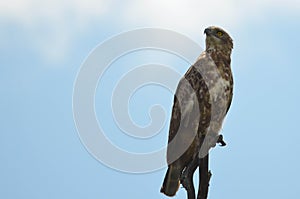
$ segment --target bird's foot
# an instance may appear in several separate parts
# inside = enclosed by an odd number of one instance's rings
[[[224,140],[223,141],[223,136],[221,133],[218,137],[217,143],[221,144],[219,145],[223,147],[224,146],[226,146],[226,144]]]

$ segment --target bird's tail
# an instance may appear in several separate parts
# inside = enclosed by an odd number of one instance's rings
[[[163,193],[168,196],[174,196],[176,193],[179,187],[180,183],[180,177],[181,173],[180,169],[178,169],[171,165],[169,165],[168,169],[165,176],[163,184],[161,188],[160,192]]]

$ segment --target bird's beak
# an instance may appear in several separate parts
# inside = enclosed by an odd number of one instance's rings
[[[204,31],[204,34],[208,35],[211,34],[211,29],[210,28],[206,28]]]

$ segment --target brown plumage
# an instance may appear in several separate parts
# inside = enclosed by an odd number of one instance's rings
[[[210,27],[204,30],[206,37],[206,49],[199,57],[195,63],[188,70],[180,81],[177,88],[174,100],[170,125],[167,154],[168,169],[161,189],[161,192],[169,196],[174,196],[179,188],[182,173],[187,166],[193,159],[207,155],[210,148],[215,146],[218,141],[219,135],[223,120],[231,104],[233,92],[233,80],[230,66],[231,60],[230,56],[233,46],[232,38],[222,29],[217,27]],[[205,138],[203,144],[200,149],[200,141]]]

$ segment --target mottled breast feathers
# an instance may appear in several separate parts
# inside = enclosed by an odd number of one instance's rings
[[[180,81],[177,88],[173,105],[169,133],[169,144],[175,136],[179,136],[181,138],[176,142],[184,140],[183,137],[194,139],[202,134],[206,134],[212,120],[212,111],[211,113],[212,100],[216,100],[218,101],[214,104],[216,109],[220,110],[220,114],[224,113],[225,114],[215,117],[221,125],[215,127],[214,131],[219,131],[222,124],[219,120],[224,118],[231,104],[233,88],[233,80],[230,65],[230,56],[227,60],[220,52],[214,51],[204,52],[200,55],[195,64],[191,66]],[[184,155],[187,157],[181,156],[181,158],[186,159],[193,154],[197,152],[199,146],[195,146],[191,144],[187,151],[177,151],[181,150],[180,143],[168,146],[168,155],[167,153],[168,164],[179,158],[179,154]],[[185,140],[185,142],[194,143],[190,140]],[[214,132],[214,136],[218,134],[218,132]],[[186,155],[187,152],[190,155]]]

